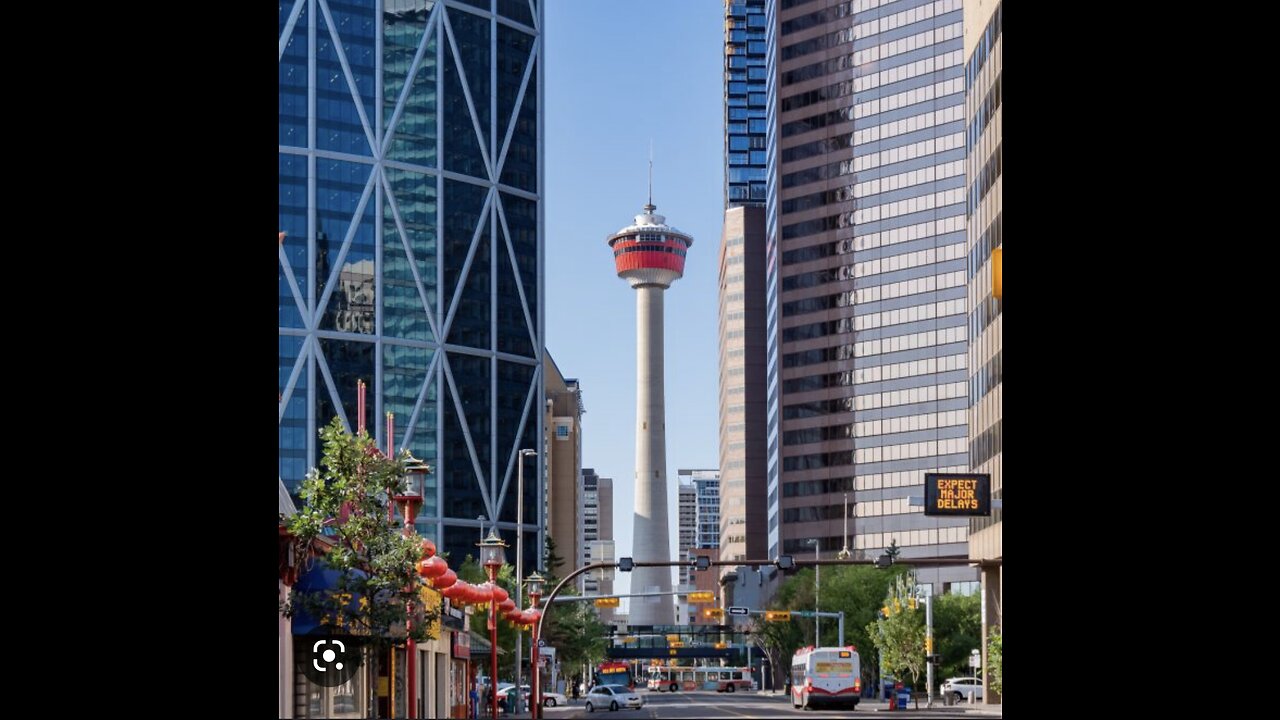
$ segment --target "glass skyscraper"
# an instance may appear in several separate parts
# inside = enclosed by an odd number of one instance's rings
[[[350,430],[356,428],[356,381],[369,383],[367,428],[387,447],[385,413],[394,413],[394,443],[432,466],[418,529],[458,561],[475,554],[481,526],[497,519],[505,539],[515,545],[517,450],[537,448],[539,459],[527,462],[524,518],[526,565],[537,566],[541,535],[543,382],[542,89],[542,0],[292,0],[279,2],[279,224],[285,235],[279,249],[279,476],[292,493],[320,455],[317,429],[339,416]]]
[[[725,0],[725,55],[726,59],[725,78],[725,138],[726,148],[725,200],[726,207],[746,204],[762,206],[765,200],[766,84],[766,27],[765,0]]]

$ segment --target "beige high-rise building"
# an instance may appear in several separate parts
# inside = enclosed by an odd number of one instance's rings
[[[546,474],[546,504],[547,532],[555,542],[557,555],[566,562],[556,570],[556,575],[562,577],[575,569],[583,550],[580,542],[579,509],[582,503],[579,480],[582,462],[581,416],[585,412],[577,379],[565,379],[551,356],[548,352],[544,357],[544,371],[546,394],[544,451],[547,459]]]
[[[997,263],[992,260],[1002,247],[1002,140],[1001,79],[1002,69],[1001,0],[964,0],[964,41],[966,104],[967,253],[968,303],[970,309],[969,382],[969,457],[972,471],[991,474],[992,500],[1002,499],[1002,300],[993,293]],[[992,627],[1002,626],[1002,508],[993,508],[991,517],[970,519],[968,556],[980,566],[984,638]],[[984,692],[984,703],[1001,702],[997,692]],[[983,668],[987,668],[986,647],[983,643]]]
[[[765,210],[758,206],[739,206],[726,209],[719,256],[719,398],[720,516],[719,559],[729,561],[768,557],[767,535],[766,370],[767,318],[765,314]],[[723,566],[721,572],[728,572],[732,566]]]

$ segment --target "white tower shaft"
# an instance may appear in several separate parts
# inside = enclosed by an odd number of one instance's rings
[[[664,336],[664,286],[647,284],[634,287],[637,294],[637,393],[635,507],[633,546],[633,556],[636,561],[667,561],[671,560],[669,539],[665,433]],[[637,597],[630,600],[629,625],[671,625],[675,623],[671,596]],[[669,568],[636,568],[632,573],[632,592],[668,592],[672,590],[671,572]]]

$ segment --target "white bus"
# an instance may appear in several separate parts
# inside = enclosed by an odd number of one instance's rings
[[[797,650],[793,658],[791,679],[793,707],[811,708],[820,705],[840,705],[855,709],[860,697],[861,687],[859,655],[853,646],[816,648],[809,646]]]
[[[649,690],[659,692],[685,690],[712,690],[719,692],[749,691],[755,688],[750,671],[746,668],[707,666],[696,667],[686,666],[660,666],[648,667],[647,686]]]

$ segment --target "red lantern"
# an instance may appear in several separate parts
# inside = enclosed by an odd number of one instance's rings
[[[486,583],[476,586],[478,603],[487,603],[491,601],[492,597],[492,584],[486,582]]]
[[[422,553],[424,559],[428,559],[436,555],[436,547],[433,541],[429,539],[424,539],[421,545]]]
[[[495,602],[500,604],[509,598],[508,594],[506,590],[499,586],[495,585],[492,588],[492,600]]]
[[[462,581],[456,581],[455,584],[441,590],[441,594],[445,597],[453,601],[457,604],[464,604],[467,584]]]
[[[514,607],[505,613],[504,617],[509,621],[514,623],[518,622],[519,619],[522,613],[520,609]]]
[[[457,582],[457,574],[451,569],[438,577],[431,580],[432,585],[438,590],[442,590],[451,586]]]
[[[429,579],[439,577],[448,571],[448,563],[438,556],[434,556],[420,562],[419,574]]]
[[[483,602],[484,593],[479,585],[469,585],[466,598],[469,603],[474,604],[479,604]]]
[[[508,598],[497,604],[498,611],[504,615],[515,609],[516,605],[515,600]]]

